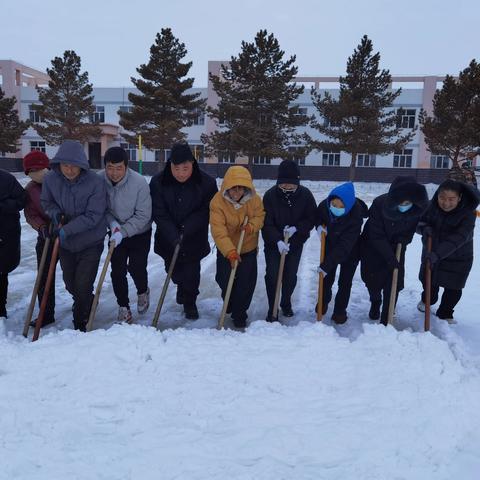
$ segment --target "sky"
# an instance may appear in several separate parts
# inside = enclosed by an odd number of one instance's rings
[[[296,0],[241,0],[237,3],[226,0],[128,0],[85,0],[78,2],[63,0],[0,0],[0,59],[11,59],[43,71],[51,65],[51,60],[71,48],[82,58],[82,69],[88,71],[90,81],[97,87],[131,86],[131,76],[137,76],[136,68],[147,61],[156,33],[168,26],[189,51],[185,59],[193,62],[189,76],[195,78],[194,87],[207,86],[208,60],[227,60],[241,52],[241,41],[253,42],[256,32],[263,28],[274,34],[285,52],[285,59],[294,54],[300,76],[344,75],[347,59],[365,33],[372,39],[375,51],[381,52],[381,66],[394,75],[433,75],[456,74],[474,58],[480,60],[480,2],[476,0],[405,0],[401,1],[383,0]]]

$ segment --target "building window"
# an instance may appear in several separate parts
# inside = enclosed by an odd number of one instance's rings
[[[448,169],[450,165],[450,160],[448,156],[446,155],[431,155],[430,163],[430,167],[436,169]]]
[[[325,166],[339,166],[340,164],[340,152],[338,151],[327,151],[322,153],[322,165]]]
[[[193,120],[192,125],[204,125],[205,121],[205,112],[197,108],[196,115]]]
[[[127,153],[129,161],[136,161],[137,159],[137,146],[138,145],[134,144],[121,143],[120,145]]]
[[[227,151],[219,151],[217,155],[218,163],[225,163],[234,164],[236,156],[235,152]]]
[[[290,158],[294,161],[299,165],[305,165],[305,156],[302,151],[304,149],[301,147],[289,147],[288,150],[291,155]]]
[[[94,113],[90,115],[90,122],[93,123],[104,123],[105,121],[105,108],[106,107],[97,105],[96,107],[95,105],[95,111]]]
[[[46,153],[46,142],[44,141],[30,141],[30,150],[33,151],[40,151],[44,153]]]
[[[294,114],[296,116],[304,116],[308,115],[308,108],[306,107],[297,107],[296,109],[295,107]]]
[[[256,155],[258,156],[253,156],[253,162],[254,164],[263,165],[270,165],[271,161],[271,160],[268,156],[262,155]]]
[[[365,154],[357,154],[357,166],[362,167],[375,167],[376,161],[375,155]]]
[[[194,145],[190,145],[190,147],[197,162],[202,163],[204,162],[204,145],[202,144],[192,144]]]
[[[154,158],[156,162],[167,162],[171,152],[171,149],[158,149],[154,151]]]
[[[6,152],[0,151],[0,157],[6,157]]]
[[[132,113],[133,109],[133,106],[120,106],[119,109],[120,112],[125,112]]]
[[[36,107],[35,104],[30,104],[29,107],[29,118],[32,123],[38,123],[42,122],[41,118],[38,112],[35,108]]]
[[[415,126],[416,109],[397,109],[397,128],[404,128],[413,129]]]
[[[324,118],[324,123],[323,121],[324,127],[329,127],[336,128],[341,126],[341,121],[334,120],[330,120],[326,118]]]
[[[393,167],[400,168],[411,168],[412,164],[412,149],[404,149],[402,150],[394,153],[393,163]]]

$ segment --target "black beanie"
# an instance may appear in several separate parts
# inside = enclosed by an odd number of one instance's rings
[[[105,153],[104,158],[104,164],[111,163],[124,163],[126,167],[128,164],[128,154],[123,148],[118,146],[110,147]]]
[[[297,164],[292,160],[283,160],[279,166],[278,173],[277,185],[286,183],[291,184],[299,185],[300,181],[300,172]]]
[[[169,159],[171,163],[177,165],[183,163],[187,161],[195,161],[195,158],[188,144],[184,143],[175,143],[172,147]]]

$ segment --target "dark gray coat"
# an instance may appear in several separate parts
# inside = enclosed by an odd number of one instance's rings
[[[61,145],[57,154],[50,162],[52,169],[45,177],[43,184],[41,196],[41,205],[49,217],[53,218],[56,213],[63,213],[66,218],[66,224],[63,228],[67,237],[62,247],[71,252],[77,252],[103,242],[107,232],[106,223],[107,196],[105,182],[102,178],[89,169],[89,165],[82,146],[77,142],[67,140]],[[60,171],[60,163],[66,163],[78,166],[82,169],[80,175],[73,181],[68,180]]]

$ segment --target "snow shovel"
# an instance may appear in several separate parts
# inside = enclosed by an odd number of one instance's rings
[[[47,256],[51,241],[50,237],[46,237],[45,241],[40,262],[38,269],[36,278],[30,302],[25,319],[23,335],[27,339],[29,328],[33,313],[37,296],[44,270]]]
[[[281,289],[283,277],[283,274],[287,251],[281,254],[277,279],[276,287],[275,296],[272,314],[273,318],[278,319],[278,313],[280,298]],[[284,236],[284,243],[288,244],[289,239],[289,235],[287,231]]]
[[[47,278],[45,284],[45,286],[38,317],[35,323],[35,328],[34,333],[32,338],[32,342],[36,341],[39,337],[40,331],[43,321],[48,300],[50,290],[52,286],[53,279],[56,268],[57,260],[59,252],[60,242],[59,236],[55,240],[52,252]],[[43,251],[42,254],[43,257]]]
[[[90,312],[88,321],[86,327],[86,331],[89,332],[91,331],[93,325],[93,321],[95,317],[100,295],[108,268],[115,246],[116,246],[114,241],[110,241],[109,248],[104,264],[96,289]]]
[[[174,251],[167,274],[157,306],[152,323],[153,327],[157,328],[158,321],[167,291],[171,277],[172,277],[173,271],[178,257],[183,235],[181,235],[179,241],[175,247]]]
[[[235,261],[234,266],[231,271],[225,294],[221,315],[218,322],[218,328],[219,330],[223,329],[224,325],[224,321],[230,298],[234,280],[236,271],[238,266],[238,261]],[[242,229],[237,247],[237,252],[240,254],[242,248],[245,232],[244,228]],[[248,216],[245,216],[242,226],[245,227],[248,222]]]
[[[388,325],[392,325],[393,321],[393,316],[395,308],[396,298],[397,293],[398,273],[398,268],[394,268],[392,275],[392,280],[390,296],[388,312],[387,323]],[[397,262],[400,262],[401,253],[402,249],[402,244],[398,242],[396,249],[396,256]]]
[[[317,321],[322,321],[323,313],[323,304],[324,284],[323,286],[324,280],[324,275],[320,271],[319,276],[318,292],[317,311]],[[325,249],[326,245],[325,236],[326,236],[325,231],[321,231],[321,236],[320,261],[320,264],[323,263],[325,255]],[[325,225],[322,226],[325,228]]]
[[[432,274],[430,261],[427,261],[425,265],[425,310],[424,331],[430,331],[430,324],[431,302],[431,274]],[[427,252],[430,253],[432,249],[432,237],[428,235],[427,244]]]

